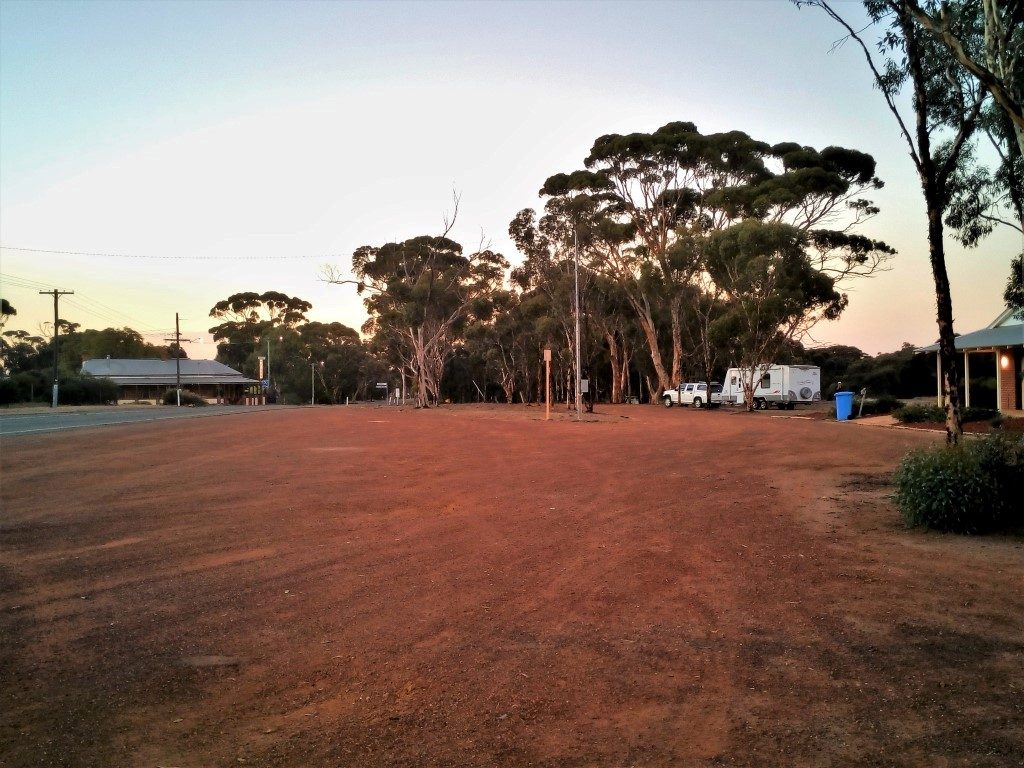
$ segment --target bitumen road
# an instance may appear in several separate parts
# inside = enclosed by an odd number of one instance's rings
[[[30,412],[10,411],[0,412],[0,438],[84,428],[114,426],[167,420],[250,414],[269,410],[279,410],[289,406],[209,406],[200,408],[167,406],[135,407],[112,407],[81,409],[34,410]]]

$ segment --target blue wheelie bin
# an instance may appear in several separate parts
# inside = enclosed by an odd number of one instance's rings
[[[835,393],[836,411],[836,416],[838,421],[849,420],[852,415],[854,396],[854,392],[850,391],[838,391]]]

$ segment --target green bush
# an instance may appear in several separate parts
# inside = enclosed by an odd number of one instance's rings
[[[914,404],[902,406],[893,411],[893,416],[902,423],[943,423],[945,419],[945,410],[939,407]],[[963,423],[983,421],[990,421],[999,414],[995,409],[971,407],[962,410],[961,419]]]
[[[111,379],[84,374],[65,377],[61,377],[59,389],[59,405],[102,405],[116,403],[118,398],[118,387]],[[45,394],[48,400],[51,395],[51,391],[47,390]]]
[[[979,533],[1024,524],[1024,511],[1020,502],[1024,489],[1024,438],[994,434],[982,440],[965,442],[955,447],[935,447],[914,451],[904,458],[894,474],[895,493],[894,499],[906,523],[911,526],[921,525],[939,530],[960,533]]]
[[[971,407],[963,409],[961,416],[963,423],[983,421],[990,421],[998,415],[998,411],[990,408],[981,408]]]
[[[205,406],[209,404],[202,396],[182,388],[181,393],[181,404],[191,406]],[[162,399],[163,405],[177,405],[177,397],[176,390],[172,389],[166,391]]]
[[[891,413],[905,406],[903,401],[889,395],[879,395],[878,397],[866,399],[863,406],[863,410],[861,412],[859,398],[856,402],[854,409],[854,414],[866,416],[873,415],[882,415]]]
[[[5,377],[0,380],[0,405],[8,405],[19,401],[19,389],[15,381],[8,377]]]
[[[892,413],[896,420],[902,423],[921,423],[925,422],[940,423],[945,422],[945,410],[937,406],[929,406],[914,404],[910,404],[897,409]]]

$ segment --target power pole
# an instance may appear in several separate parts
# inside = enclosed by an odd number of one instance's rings
[[[59,358],[58,354],[59,334],[59,323],[58,302],[60,295],[73,295],[75,291],[62,291],[55,289],[51,291],[38,291],[42,295],[53,295],[54,305],[53,372],[52,402],[51,407],[56,408],[58,404],[59,394]]]
[[[164,341],[175,341],[176,380],[176,404],[179,408],[181,404],[180,362],[181,347],[180,342],[180,336],[179,313],[176,312],[175,321],[175,335],[174,339],[165,338]]]

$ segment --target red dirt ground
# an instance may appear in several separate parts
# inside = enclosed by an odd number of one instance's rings
[[[424,411],[364,407],[305,409],[4,439],[0,496],[0,766],[25,766],[1019,766],[1024,764],[1024,537],[965,538],[904,530],[888,501],[888,473],[906,449],[941,439],[941,435],[751,414],[624,406],[579,424],[564,417],[544,424],[541,409],[456,407]]]

